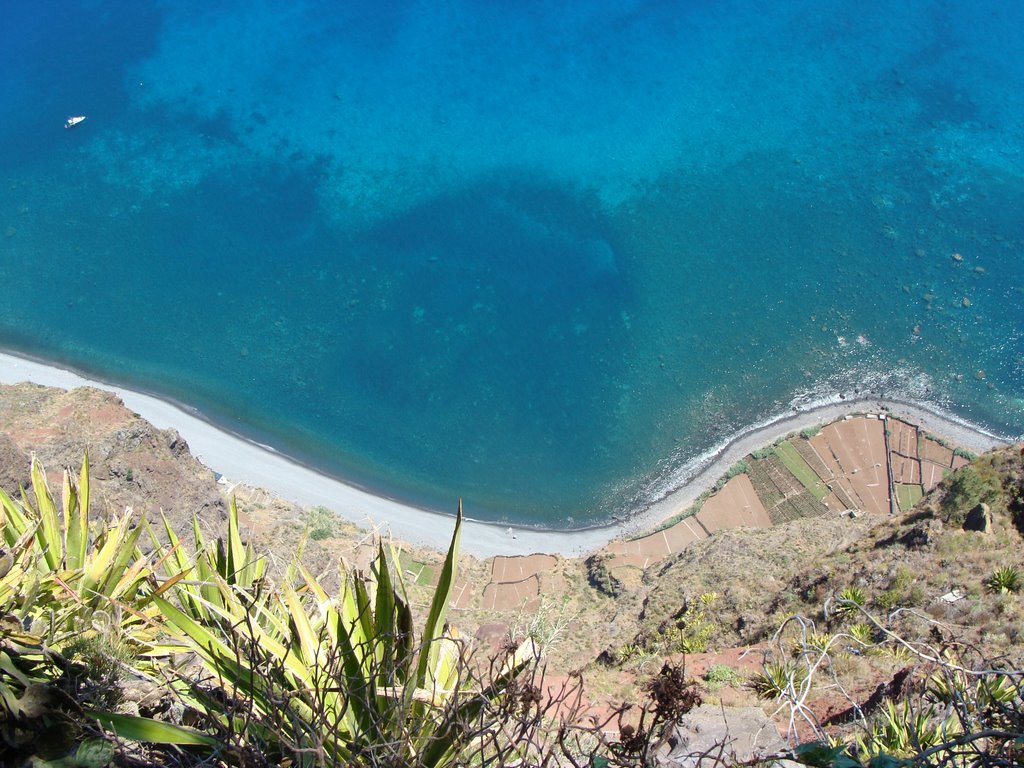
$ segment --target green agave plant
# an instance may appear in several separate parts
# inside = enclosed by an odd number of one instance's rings
[[[890,756],[900,758],[910,758],[960,734],[962,730],[955,716],[951,714],[942,717],[932,704],[915,709],[905,700],[899,707],[891,701],[887,701],[873,726],[866,735],[858,739],[855,746],[858,753],[864,757]]]
[[[110,712],[83,710],[65,692],[70,662],[61,655],[62,649],[97,632],[111,632],[137,643],[156,637],[152,619],[157,615],[142,588],[154,577],[152,565],[136,546],[141,527],[133,526],[131,513],[107,522],[90,521],[89,466],[86,455],[77,482],[65,471],[61,507],[52,498],[42,466],[33,458],[31,473],[33,502],[24,490],[17,501],[0,489],[0,723],[4,742],[0,743],[0,762],[6,759],[5,745],[13,744],[40,765],[106,765],[113,750],[109,742],[89,735],[100,724],[122,737],[140,741],[213,746],[211,738],[188,728]],[[67,740],[52,740],[55,726]],[[38,756],[47,752],[56,756],[51,763]],[[64,749],[73,749],[73,754],[59,756]]]
[[[56,673],[52,666],[52,660],[39,636],[23,630],[20,622],[13,615],[8,615],[0,621],[0,705],[1,721],[5,723],[23,717],[32,705],[25,692],[36,686],[43,685]]]
[[[47,643],[59,647],[66,638],[89,628],[90,620],[98,610],[110,615],[112,607],[122,626],[133,625],[142,632],[143,620],[131,608],[140,604],[140,589],[153,575],[152,564],[138,551],[137,540],[143,528],[135,525],[130,510],[120,517],[91,528],[90,514],[89,463],[86,455],[76,484],[65,471],[62,492],[62,507],[58,507],[49,489],[45,472],[37,460],[33,459],[31,470],[33,501],[23,489],[20,502],[13,499],[0,488],[0,535],[8,548],[9,570],[0,583],[0,601],[17,602],[21,607],[19,619],[45,618]]]
[[[1024,582],[1019,569],[1013,566],[1005,566],[996,569],[986,582],[986,586],[991,590],[1000,594],[1016,593],[1020,591]]]
[[[135,522],[130,513],[108,521],[89,520],[89,468],[87,456],[77,480],[65,473],[60,506],[50,493],[43,468],[33,460],[31,494],[23,491],[18,501],[0,491],[0,706],[6,720],[24,719],[37,691],[59,686],[67,664],[59,649],[102,629],[128,641],[137,659],[175,676],[175,688],[200,712],[207,712],[217,737],[189,728],[111,712],[78,711],[110,732],[135,741],[214,747],[230,762],[230,750],[255,750],[261,758],[298,765],[361,764],[449,765],[527,751],[517,745],[516,717],[537,693],[519,682],[520,673],[537,662],[537,648],[529,641],[509,653],[485,674],[470,673],[465,644],[445,619],[453,593],[462,519],[460,503],[451,544],[421,631],[417,635],[402,573],[382,544],[368,574],[342,566],[339,590],[333,595],[295,559],[278,586],[265,577],[266,561],[241,539],[236,506],[231,504],[226,538],[208,542],[194,519],[191,553],[163,518],[164,544],[144,520]],[[90,736],[96,726],[83,729],[58,760],[82,765],[109,755],[109,745]],[[175,669],[173,654],[190,651],[212,678]],[[154,547],[147,557],[137,545],[142,532],[147,529]]]
[[[506,659],[484,685],[469,685],[463,642],[445,620],[454,589],[462,516],[460,505],[450,546],[423,627],[417,639],[402,574],[382,544],[368,575],[342,565],[339,592],[333,598],[303,566],[294,562],[280,587],[264,579],[262,567],[238,536],[237,512],[231,507],[227,543],[208,544],[191,559],[180,553],[180,544],[170,535],[171,561],[190,577],[168,579],[153,598],[171,633],[170,642],[154,646],[153,654],[193,651],[215,682],[233,698],[233,707],[213,706],[210,691],[187,680],[194,705],[215,715],[223,729],[238,736],[245,746],[303,765],[379,763],[431,766],[452,764],[470,752],[485,754],[499,728],[492,727],[508,712],[506,694],[521,671],[537,658],[534,646],[526,642]]]
[[[944,705],[955,708],[962,716],[975,717],[982,715],[996,718],[1019,709],[1024,699],[1024,686],[1018,673],[1005,673],[989,670],[976,677],[950,665],[944,666],[928,678],[926,691],[931,698]],[[947,652],[943,658],[955,664],[955,657]]]
[[[827,632],[811,629],[806,634],[796,645],[795,652],[808,651],[818,654],[827,654],[831,652],[836,639],[835,635]]]
[[[754,675],[750,680],[749,685],[761,699],[775,699],[798,694],[808,682],[808,675],[806,666],[788,661],[772,661],[764,664],[762,670]]]
[[[834,608],[834,613],[841,618],[848,618],[858,614],[867,602],[867,594],[859,587],[850,585],[840,590],[836,596]]]
[[[177,607],[195,621],[204,624],[219,621],[218,609],[224,610],[237,601],[236,589],[251,596],[259,593],[266,567],[266,558],[258,556],[251,544],[242,544],[236,503],[233,497],[230,502],[226,542],[220,538],[211,543],[207,542],[201,531],[198,519],[193,515],[192,527],[193,537],[191,555],[184,547],[166,517],[162,515],[163,529],[168,543],[164,545],[147,524],[151,541],[155,551],[162,552],[160,571],[166,578],[154,592],[157,597],[170,590],[177,599]],[[296,554],[296,563],[301,553]]]

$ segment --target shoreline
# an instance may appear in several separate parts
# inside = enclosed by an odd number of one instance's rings
[[[0,384],[28,382],[67,389],[89,386],[116,394],[127,406],[160,429],[176,429],[187,442],[194,457],[229,481],[264,488],[283,498],[303,506],[322,505],[349,521],[407,542],[444,551],[450,543],[453,515],[406,504],[371,492],[319,472],[271,448],[216,425],[185,404],[89,378],[65,368],[3,350],[0,354]],[[575,556],[587,555],[616,538],[630,538],[656,529],[660,523],[688,507],[738,460],[780,437],[858,412],[885,413],[914,423],[924,430],[977,453],[1011,441],[946,413],[916,403],[866,397],[857,399],[820,402],[760,423],[729,437],[686,465],[676,474],[677,488],[624,520],[598,526],[569,530],[544,529],[465,519],[460,551],[479,557],[542,553]]]
[[[727,438],[679,470],[677,488],[642,510],[627,523],[625,535],[634,538],[656,529],[660,523],[690,506],[736,463],[754,451],[767,446],[779,439],[807,428],[826,425],[856,413],[873,413],[901,419],[954,445],[980,454],[992,448],[1010,445],[1015,439],[996,434],[933,406],[891,398],[861,397],[846,399],[837,397],[831,400],[813,402],[802,408],[765,420]]]

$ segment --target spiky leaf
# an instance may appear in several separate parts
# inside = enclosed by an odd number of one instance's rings
[[[155,743],[217,747],[217,739],[193,729],[143,717],[99,711],[88,711],[87,714],[122,738],[145,743]]]
[[[462,503],[460,499],[458,506],[453,535],[428,614],[423,634],[415,679],[415,688],[432,688],[432,681],[428,680],[428,673],[435,666],[437,651],[432,643],[442,633],[455,583],[456,569],[462,522]]]
[[[48,567],[52,570],[58,569],[63,556],[58,513],[54,502],[49,490],[44,470],[37,459],[33,456],[31,468],[32,489],[35,495],[40,525],[37,531],[37,540],[46,560]]]

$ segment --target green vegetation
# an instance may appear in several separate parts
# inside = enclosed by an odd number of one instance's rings
[[[692,517],[699,513],[704,504],[712,496],[712,491],[708,490],[701,493],[690,507],[666,519],[651,531],[641,532],[629,538],[630,541],[645,538],[653,533],[668,529],[685,519]],[[720,485],[715,490],[720,490]],[[724,481],[720,484],[724,486]]]
[[[613,574],[609,566],[610,556],[601,554],[593,554],[585,560],[586,573],[589,586],[605,597],[616,597],[621,594],[622,586],[621,580]]]
[[[798,650],[806,649],[823,654],[829,652],[836,640],[835,635],[827,632],[823,632],[811,629],[806,634],[799,645]]]
[[[900,565],[897,569],[890,584],[890,589],[901,590],[905,590],[913,584],[914,580],[914,575],[907,567]]]
[[[876,605],[886,611],[890,611],[901,603],[903,597],[900,590],[888,589],[876,596],[874,601]]]
[[[614,655],[620,665],[640,659],[651,659],[675,653],[702,653],[707,651],[711,640],[719,629],[718,623],[711,613],[711,609],[719,597],[713,592],[704,592],[695,599],[686,599],[683,608],[674,616],[672,621],[650,635],[639,636],[631,642],[623,644]]]
[[[941,509],[948,521],[958,525],[963,523],[967,513],[981,502],[991,504],[1001,497],[1001,486],[998,476],[991,466],[972,464],[958,469],[945,482],[945,494],[941,502]]]
[[[645,666],[650,662],[658,658],[659,654],[652,650],[648,650],[646,646],[641,643],[635,642],[623,644],[616,652],[615,657],[616,663],[622,666],[636,665],[641,666]]]
[[[208,587],[178,579],[163,596],[153,596],[169,637],[158,649],[168,657],[181,652],[193,652],[222,690],[211,692],[180,676],[180,689],[185,700],[211,717],[211,724],[242,735],[246,743],[276,763],[291,760],[310,751],[328,764],[355,761],[358,755],[370,754],[391,764],[443,765],[451,764],[468,750],[478,749],[474,742],[478,728],[490,728],[500,709],[495,704],[535,656],[532,643],[526,642],[503,659],[483,697],[459,695],[465,682],[461,644],[445,620],[453,589],[461,523],[460,510],[451,545],[423,627],[417,638],[400,571],[395,570],[382,544],[368,574],[343,570],[338,596],[332,599],[314,576],[294,562],[281,586],[265,583],[259,562],[237,536],[237,525],[229,529],[227,544],[207,545],[197,540],[195,565]],[[217,703],[226,695],[243,699],[243,712],[221,714]],[[342,687],[324,684],[332,679],[345,681]]]
[[[924,496],[923,486],[916,484],[904,484],[896,483],[894,485],[897,497],[897,502],[901,510],[908,511],[914,507]]]
[[[510,645],[488,664],[470,663],[465,642],[447,621],[461,529],[461,507],[451,543],[420,632],[416,632],[402,574],[382,544],[368,573],[341,568],[340,585],[334,596],[296,558],[278,583],[268,578],[265,558],[241,540],[236,507],[231,503],[226,537],[208,542],[193,519],[191,546],[185,547],[165,517],[160,532],[127,516],[96,521],[89,516],[89,468],[86,460],[77,481],[65,475],[60,509],[50,493],[42,467],[32,462],[32,495],[16,502],[0,490],[2,548],[0,562],[0,763],[46,766],[104,766],[116,759],[118,764],[255,766],[400,765],[433,766],[542,760],[544,711],[563,705],[531,683],[540,657],[532,640]],[[128,673],[166,682],[162,690],[188,712],[191,726],[118,712],[121,676]],[[119,738],[141,743],[122,761]],[[185,746],[198,752],[190,759],[166,745]],[[143,531],[151,540],[147,554],[137,544]],[[180,665],[179,659],[192,657],[199,664]]]
[[[785,441],[775,449],[777,454],[788,471],[819,501],[823,500],[830,492],[826,485],[789,441]]]
[[[922,452],[922,441],[926,440],[931,441],[944,448],[952,450],[952,448],[948,442],[944,439],[924,430],[919,430],[919,452]]]
[[[835,602],[834,613],[839,617],[844,619],[858,615],[867,603],[867,596],[862,588],[855,586],[847,586],[840,590],[836,597]]]
[[[705,673],[703,677],[706,682],[713,686],[718,686],[732,684],[738,681],[739,677],[736,671],[727,665],[717,663],[711,665]]]
[[[1000,594],[1015,593],[1019,592],[1022,587],[1022,580],[1020,570],[1013,566],[1005,566],[996,569],[986,582],[986,586],[991,590]]]
[[[310,539],[319,541],[334,537],[337,533],[340,521],[336,515],[325,506],[320,505],[309,508],[304,514],[305,525]]]
[[[1018,447],[980,458],[971,468],[990,497],[992,531],[984,536],[964,533],[958,525],[950,525],[940,506],[949,482],[930,493],[916,513],[878,520],[863,537],[821,525],[821,535],[843,543],[827,548],[818,543],[813,525],[759,532],[754,548],[743,537],[724,536],[683,553],[648,583],[641,624],[632,641],[638,654],[662,652],[656,640],[677,620],[680,605],[688,605],[682,590],[718,589],[721,594],[710,615],[718,627],[711,644],[731,647],[769,641],[768,664],[750,685],[773,702],[770,710],[784,713],[775,721],[807,723],[826,701],[837,711],[850,707],[843,727],[831,723],[815,732],[824,744],[799,750],[798,757],[811,764],[856,768],[904,765],[937,766],[991,766],[1020,764],[1024,715],[1024,675],[1021,664],[1021,592],[999,592],[999,585],[1013,582],[1007,565],[1024,572],[1019,560],[1024,513],[1024,459]],[[798,484],[775,455],[759,460],[749,459],[751,479],[760,496],[763,485],[779,494],[792,493]],[[955,700],[940,701],[924,689],[929,676],[937,672],[947,677],[964,676],[965,684]],[[881,702],[864,705],[871,690],[883,691],[895,704],[888,712]],[[961,721],[961,731],[943,730],[950,711]],[[816,466],[807,445],[790,441],[811,466]],[[916,740],[932,743],[934,752],[910,763],[925,750],[914,746]],[[786,623],[805,610],[804,624]],[[928,742],[935,730],[946,735],[937,742]],[[776,485],[759,482],[763,474]],[[848,698],[836,707],[835,696]]]
[[[800,436],[804,439],[808,440],[813,437],[820,433],[822,428],[821,425],[817,425],[808,427],[800,431]]]
[[[731,466],[722,477],[718,479],[713,487],[713,492],[718,492],[733,478],[741,474],[747,473],[750,469],[749,465],[746,461],[741,459]]]
[[[875,629],[872,624],[865,622],[859,622],[851,625],[847,630],[849,636],[858,646],[865,647],[872,645],[874,641]]]
[[[412,579],[412,583],[418,586],[431,586],[435,577],[435,571],[430,565],[417,559],[408,551],[402,550],[398,555],[399,565],[405,575]]]
[[[562,600],[556,603],[542,595],[537,610],[528,615],[524,610],[516,623],[516,629],[511,633],[512,637],[524,637],[535,643],[536,647],[542,651],[550,650],[566,632],[578,616],[569,610],[569,595],[563,595]]]
[[[882,711],[869,728],[868,732],[860,737],[855,744],[855,753],[866,760],[874,761],[882,757],[909,758],[921,752],[927,752],[948,739],[960,735],[961,731],[953,712],[942,717],[936,706],[931,704],[913,710],[906,700],[899,706],[888,700],[883,706]]]
[[[18,502],[0,491],[0,764],[55,766],[320,766],[591,765],[620,766],[652,764],[651,751],[666,725],[700,701],[692,682],[670,664],[641,688],[653,702],[642,704],[639,725],[622,726],[620,741],[608,742],[597,723],[588,729],[572,719],[580,677],[574,674],[558,699],[543,681],[539,647],[566,640],[576,620],[567,599],[542,598],[539,612],[524,619],[493,658],[470,657],[470,644],[447,619],[455,582],[461,514],[443,564],[432,567],[381,543],[365,573],[341,566],[329,585],[296,559],[274,572],[261,552],[242,541],[236,507],[231,505],[223,538],[204,537],[197,519],[183,535],[165,519],[153,526],[129,515],[91,520],[88,462],[75,477],[67,475],[55,502],[40,466],[33,462],[30,489]],[[817,630],[812,620],[786,619],[774,635],[769,664],[750,682],[754,690],[805,723],[823,742],[801,746],[790,756],[805,764],[851,768],[909,765],[1014,765],[1020,760],[1024,681],[1016,656],[966,658],[979,644],[956,636],[984,612],[1011,651],[1019,645],[1020,568],[997,563],[1017,561],[1018,550],[995,551],[994,542],[1010,547],[1018,535],[1005,506],[993,510],[1001,524],[989,538],[941,527],[924,511],[887,531],[886,545],[843,550],[780,579],[779,611],[817,594],[816,604],[841,584],[857,581],[834,594],[833,615],[849,622],[841,632],[826,611],[830,633]],[[672,594],[655,625],[619,650],[618,660],[661,664],[665,656],[704,651],[734,630],[729,611],[752,615],[765,598],[696,572],[686,583],[697,597]],[[842,673],[869,668],[886,684],[895,670],[910,676],[899,684],[915,693],[855,714],[838,743],[829,743],[807,715],[818,690],[851,691]],[[911,526],[958,547],[957,565],[974,569],[931,575],[903,539]],[[980,464],[967,479],[952,478],[945,494],[999,500],[1003,485],[992,465]],[[126,676],[156,682],[167,705],[145,717],[124,700]],[[932,599],[953,580],[970,587],[953,609]],[[709,687],[736,682],[736,671],[718,663],[703,676]],[[928,613],[895,610],[883,620],[868,614],[866,605],[890,609],[927,602]],[[414,580],[427,596],[418,614],[408,593]],[[907,641],[896,635],[917,619],[928,626]],[[977,575],[992,572],[985,584],[999,596],[986,595]],[[762,640],[774,628],[755,627]],[[801,627],[795,643],[790,627]]]
[[[714,592],[704,592],[696,600],[688,601],[686,606],[676,620],[675,624],[666,631],[664,641],[669,652],[698,653],[706,652],[717,627],[716,623],[709,613],[712,606],[718,598]]]
[[[730,467],[727,471],[724,477],[728,480],[738,475],[745,473],[750,470],[747,462],[743,460],[740,460]]]
[[[33,459],[31,474],[32,502],[26,493],[17,502],[0,489],[0,533],[4,542],[0,563],[0,723],[4,724],[0,746],[0,763],[16,764],[67,759],[69,765],[104,765],[114,750],[100,726],[121,737],[165,744],[213,745],[214,739],[193,729],[115,713],[102,709],[117,699],[112,680],[122,660],[141,652],[155,641],[152,608],[146,596],[156,575],[151,562],[135,544],[143,529],[132,525],[130,514],[100,522],[90,519],[89,465],[87,456],[77,481],[65,473],[59,509],[50,491],[42,467]]]
[[[762,670],[751,679],[750,686],[761,699],[778,699],[793,693],[807,682],[807,676],[803,667],[791,661],[769,661],[763,666]]]
[[[835,639],[846,638],[860,665],[896,664],[893,682],[912,693],[884,699],[876,710],[860,709],[852,698],[851,723],[838,738],[805,718],[819,740],[797,746],[792,756],[798,764],[823,768],[888,768],[1019,765],[1020,749],[1024,742],[1024,672],[999,668],[1005,661],[977,655],[974,649],[933,631],[930,638],[943,644],[938,648],[923,641],[909,641],[895,629],[912,629],[902,618],[894,626],[863,612],[863,621]],[[792,616],[776,631],[769,652],[772,657],[750,683],[760,697],[776,700],[776,712],[787,713],[792,720],[807,714],[806,700],[815,687],[841,691],[845,686],[840,670],[851,666],[853,657],[835,653],[836,642],[821,643],[811,639],[819,634],[810,618]],[[923,626],[934,626],[928,616],[917,616]],[[894,583],[893,588],[906,588],[910,583]],[[798,634],[796,643],[790,637],[794,627]]]

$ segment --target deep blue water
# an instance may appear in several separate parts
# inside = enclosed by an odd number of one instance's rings
[[[567,527],[602,520],[659,496],[681,465],[744,426],[809,401],[866,390],[931,402],[1003,434],[1024,433],[1024,3],[808,0],[708,2],[289,2],[160,3],[10,0],[0,30],[0,345],[185,401],[215,420],[361,485],[444,510],[461,496],[474,516]],[[71,131],[61,126],[72,113],[89,119]]]

